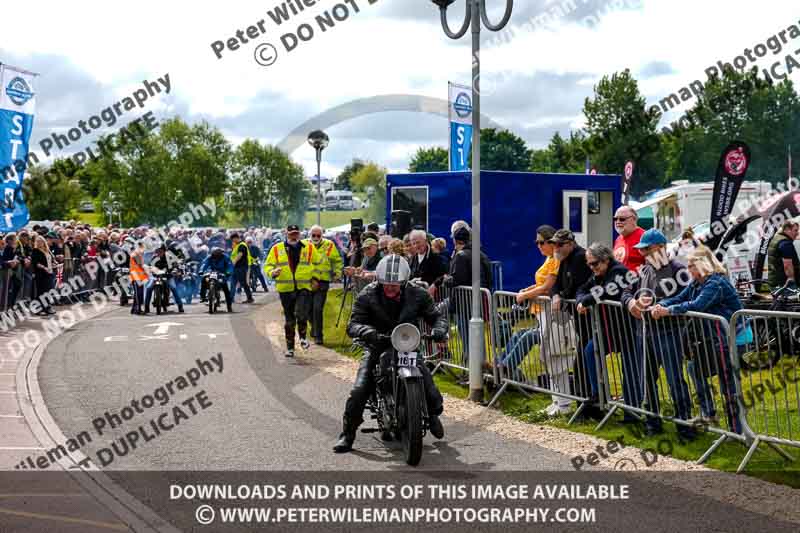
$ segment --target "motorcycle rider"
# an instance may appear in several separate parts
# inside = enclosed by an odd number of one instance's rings
[[[177,290],[176,281],[174,275],[174,270],[177,265],[178,257],[172,251],[168,251],[167,246],[163,244],[157,248],[154,256],[151,260],[150,265],[161,271],[165,272],[168,276],[167,283],[170,291],[174,299],[178,306],[178,313],[184,313],[184,309],[182,300]],[[151,284],[146,290],[151,294],[155,286]],[[146,301],[151,301],[150,297],[146,296]]]
[[[346,333],[353,339],[361,341],[365,348],[353,388],[346,403],[343,419],[343,429],[334,447],[336,454],[351,451],[357,429],[363,421],[363,411],[375,388],[374,369],[382,354],[392,349],[390,341],[381,339],[378,335],[389,335],[397,325],[404,323],[416,323],[421,319],[431,326],[433,339],[439,343],[447,338],[448,322],[436,308],[431,297],[425,289],[408,281],[410,277],[410,268],[406,259],[396,255],[390,255],[381,260],[376,270],[377,280],[366,286],[356,298]],[[444,435],[444,429],[439,418],[443,411],[443,398],[435,385],[431,374],[425,365],[421,364],[431,434],[440,440]]]
[[[202,278],[200,293],[201,302],[207,302],[206,294],[208,290],[208,285],[207,278],[202,275],[209,271],[219,272],[223,277],[220,287],[224,293],[228,312],[232,313],[232,302],[231,293],[228,284],[228,278],[233,272],[233,264],[228,256],[225,255],[224,250],[220,247],[214,247],[209,255],[204,259],[199,272]]]

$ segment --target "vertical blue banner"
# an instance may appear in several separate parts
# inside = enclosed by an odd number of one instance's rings
[[[471,146],[473,126],[469,125],[460,124],[456,122],[451,122],[450,129],[451,138],[450,139],[450,171],[461,171],[470,169],[469,158]]]
[[[470,169],[470,152],[473,131],[472,120],[472,112],[473,108],[470,87],[449,83],[448,88],[449,114],[450,120],[449,171],[462,171]]]
[[[35,107],[35,94],[33,90],[33,82],[36,74],[0,64],[0,178],[3,184],[2,199],[0,206],[0,232],[17,231],[28,223],[30,216],[22,192],[22,186],[27,167],[29,142],[33,126]]]

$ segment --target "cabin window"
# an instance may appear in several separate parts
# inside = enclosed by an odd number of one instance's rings
[[[581,233],[583,232],[582,207],[582,198],[576,197],[569,197],[569,230],[573,232]]]
[[[391,197],[391,211],[402,210],[410,212],[410,221],[411,227],[422,226],[427,232],[428,226],[428,207],[429,203],[428,186],[423,186],[409,187],[405,186],[401,187],[393,187]]]
[[[599,191],[588,191],[587,202],[587,206],[588,214],[598,214],[601,212],[600,195]]]

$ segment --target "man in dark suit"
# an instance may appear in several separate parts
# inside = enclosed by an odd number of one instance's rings
[[[412,279],[418,278],[425,282],[431,287],[435,282],[444,276],[447,272],[444,268],[444,264],[437,255],[431,248],[428,242],[426,233],[422,230],[413,230],[410,234],[410,242],[414,249],[415,254],[411,260],[411,273]]]

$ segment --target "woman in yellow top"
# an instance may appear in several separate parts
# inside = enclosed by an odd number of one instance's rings
[[[546,259],[544,263],[537,271],[535,275],[536,284],[526,288],[519,292],[516,298],[518,304],[543,296],[548,296],[556,280],[559,263],[554,257],[554,246],[549,241],[555,233],[555,229],[548,225],[542,225],[537,230],[536,243],[540,252]],[[516,332],[507,342],[505,351],[497,356],[498,365],[501,369],[507,372],[510,377],[517,378],[515,375],[517,368],[522,362],[534,344],[539,344],[541,335],[538,327]],[[531,305],[531,314],[538,314],[538,305]]]

